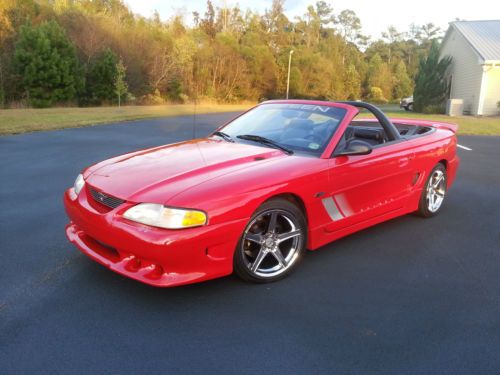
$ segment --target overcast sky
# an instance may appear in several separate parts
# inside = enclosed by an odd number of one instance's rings
[[[500,19],[500,0],[476,0],[472,1],[460,0],[401,0],[397,1],[383,0],[325,0],[334,7],[334,12],[338,14],[342,9],[353,9],[361,19],[364,33],[376,38],[391,24],[399,30],[406,31],[411,23],[421,24],[431,22],[446,30],[448,23],[456,19],[477,20]],[[184,14],[187,22],[191,22],[193,10],[203,14],[206,8],[206,0],[124,0],[134,12],[147,16],[151,16],[154,10],[158,10],[162,20],[167,20],[172,16],[179,13]],[[222,6],[225,2],[229,8],[238,4],[242,10],[249,9],[261,13],[271,5],[271,0],[212,0],[215,6]],[[285,5],[285,13],[290,18],[304,14],[308,5],[313,4],[317,0],[286,0]]]

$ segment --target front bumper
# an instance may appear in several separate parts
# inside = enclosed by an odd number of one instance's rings
[[[247,220],[243,219],[227,223],[180,230],[170,230],[155,228],[132,222],[122,218],[121,214],[133,204],[126,203],[111,211],[99,212],[88,200],[87,190],[85,187],[77,197],[72,189],[65,191],[64,202],[66,211],[71,221],[66,228],[66,236],[82,252],[99,263],[120,274],[153,286],[169,287],[202,281],[231,274],[233,266],[233,253]]]

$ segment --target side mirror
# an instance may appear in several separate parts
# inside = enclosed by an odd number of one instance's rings
[[[372,152],[372,148],[371,145],[366,142],[359,140],[352,140],[347,143],[345,147],[334,154],[336,156],[362,155],[364,155],[368,154]]]

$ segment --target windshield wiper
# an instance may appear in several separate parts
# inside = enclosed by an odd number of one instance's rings
[[[229,142],[234,142],[233,138],[229,135],[228,134],[221,131],[216,131],[211,134],[217,136],[218,136]]]
[[[248,140],[256,142],[263,144],[268,145],[281,150],[290,155],[294,153],[293,150],[290,149],[270,139],[260,136],[256,135],[247,134],[243,135],[238,135],[237,138],[245,140]]]

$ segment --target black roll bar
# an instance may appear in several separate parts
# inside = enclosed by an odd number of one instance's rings
[[[380,123],[386,133],[386,134],[390,141],[398,140],[403,139],[400,134],[396,128],[389,119],[379,108],[372,104],[360,101],[341,101],[337,103],[341,103],[349,105],[356,107],[369,110],[377,119]]]

